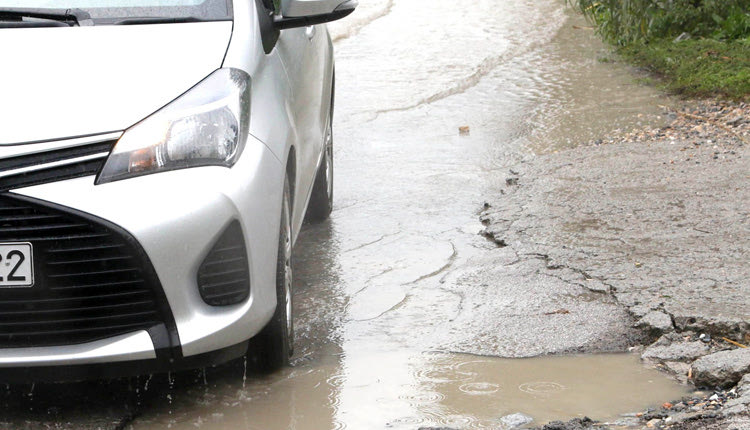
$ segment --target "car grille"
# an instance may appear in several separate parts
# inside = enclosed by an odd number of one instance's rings
[[[202,263],[199,269],[197,279],[199,289],[202,299],[208,304],[214,306],[225,306],[240,303],[248,297],[250,289],[248,262],[243,233],[238,221],[234,221],[226,229]]]
[[[2,194],[0,198],[0,242],[29,242],[33,244],[34,286],[27,288],[0,288],[0,348],[63,345],[87,342],[157,326],[165,323],[164,312],[160,310],[158,294],[161,290],[150,263],[133,239],[116,227],[83,214],[75,214],[52,205],[41,204],[31,199]]]
[[[0,159],[0,191],[2,191],[56,181],[97,174],[100,170],[116,141],[109,136],[104,136],[105,140],[94,138],[89,138],[90,143],[65,148],[48,150],[27,154],[12,156]]]

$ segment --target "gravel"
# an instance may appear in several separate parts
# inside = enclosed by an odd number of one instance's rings
[[[587,417],[582,418],[577,418],[566,422],[558,421],[553,421],[543,426],[538,428],[542,430],[587,430],[595,428],[601,429],[597,422],[594,421]]]
[[[616,131],[607,138],[598,140],[594,144],[606,144],[628,142],[650,142],[662,140],[675,141],[692,141],[698,145],[715,145],[722,148],[728,145],[750,144],[750,104],[712,100],[714,101],[696,101],[686,102],[684,106],[676,110],[666,110],[665,115],[673,120],[668,126],[625,132],[620,130]]]

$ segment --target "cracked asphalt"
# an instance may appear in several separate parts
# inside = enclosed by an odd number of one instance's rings
[[[608,290],[636,321],[657,334],[666,331],[694,331],[744,342],[750,330],[749,278],[750,244],[750,191],[747,186],[750,163],[745,145],[721,143],[722,150],[716,145],[682,141],[658,141],[586,147],[536,159],[515,166],[507,172],[514,185],[507,186],[493,198],[484,214],[488,235],[522,253],[544,255],[550,266],[573,269],[578,275],[576,282],[582,286]]]

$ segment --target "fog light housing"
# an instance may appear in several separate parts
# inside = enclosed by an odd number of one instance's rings
[[[250,291],[250,278],[248,261],[244,237],[240,224],[235,219],[225,230],[216,242],[200,266],[197,276],[197,283],[201,297],[206,304],[213,306],[227,306],[241,303],[248,298]]]

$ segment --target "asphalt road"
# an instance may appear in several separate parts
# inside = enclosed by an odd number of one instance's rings
[[[589,415],[605,419],[681,395],[685,389],[643,366],[631,355],[569,356],[578,353],[621,352],[643,340],[643,331],[633,328],[633,316],[595,278],[582,285],[574,267],[553,267],[543,253],[521,254],[499,236],[489,241],[481,217],[487,201],[503,195],[514,180],[513,166],[545,154],[577,146],[613,129],[660,122],[660,104],[670,103],[655,91],[638,85],[629,70],[597,60],[607,52],[581,20],[570,16],[558,2],[525,0],[481,1],[468,7],[451,0],[372,0],[346,21],[331,26],[337,54],[337,89],[334,134],[336,176],[334,212],[329,222],[305,226],[296,247],[295,303],[297,344],[292,368],[267,376],[248,373],[242,361],[216,369],[119,381],[9,387],[1,397],[0,428],[148,428],[367,429],[445,426],[460,428],[496,428],[502,415],[523,411],[538,422]],[[531,216],[523,221],[543,230],[550,221]],[[565,353],[563,358],[513,359]]]

